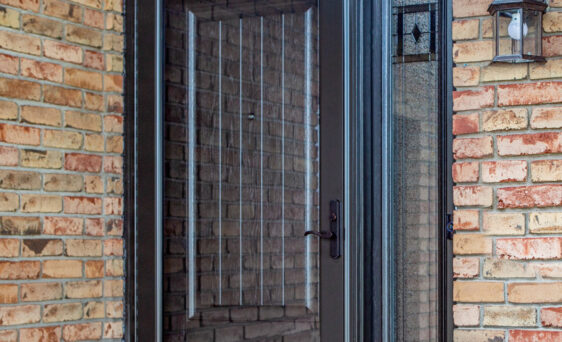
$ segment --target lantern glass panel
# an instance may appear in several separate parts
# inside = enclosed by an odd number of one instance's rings
[[[499,47],[498,51],[499,55],[517,55],[521,54],[521,10],[517,9],[508,9],[506,10],[501,10],[497,12],[495,26],[496,38],[496,43]]]
[[[523,35],[524,39],[523,43],[524,55],[540,55],[540,41],[541,21],[540,19],[541,13],[537,11],[527,10],[522,11],[524,15],[523,26]]]

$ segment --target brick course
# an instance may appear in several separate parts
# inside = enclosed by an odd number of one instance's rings
[[[492,0],[453,0],[453,47],[454,57],[453,81],[454,85],[453,150],[456,161],[452,171],[455,184],[454,291],[454,307],[455,341],[481,341],[485,340],[526,342],[537,341],[562,341],[561,291],[562,261],[562,162],[559,157],[562,152],[562,105],[562,24],[562,1],[551,1],[543,22],[543,42],[547,63],[509,64],[491,63],[491,21],[486,9]]]
[[[7,342],[101,340],[114,340],[123,337],[123,315],[124,255],[122,219],[123,203],[122,157],[123,149],[123,4],[121,0],[41,0],[0,0],[0,341]]]

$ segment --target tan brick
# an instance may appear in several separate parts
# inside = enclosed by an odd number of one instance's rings
[[[89,110],[100,111],[105,111],[105,103],[104,96],[102,95],[86,92],[85,93],[85,98],[84,96],[85,104],[85,108]],[[108,97],[108,104],[109,102],[109,95]]]
[[[14,304],[18,302],[18,286],[15,284],[0,284],[0,304]]]
[[[495,64],[491,64],[481,69],[481,81],[486,82],[509,81],[525,79],[528,73],[528,64],[505,64],[497,63]]]
[[[123,211],[122,202],[122,198],[118,197],[104,197],[103,202],[104,200],[104,214],[107,215],[122,215]]]
[[[453,305],[453,316],[454,324],[457,326],[469,327],[472,326],[478,326],[480,321],[480,307],[476,305]]]
[[[530,122],[531,128],[535,129],[548,128],[562,128],[562,107],[542,107],[540,108],[535,108],[533,109]]]
[[[124,105],[124,101],[123,97],[118,95],[111,94],[107,96],[107,110],[108,112],[112,112],[123,113]]]
[[[492,254],[492,240],[484,235],[480,234],[455,234],[453,240],[453,250],[455,255],[462,255],[485,254]]]
[[[481,186],[455,186],[453,190],[453,201],[455,205],[460,206],[470,206],[491,207],[493,203],[493,191],[491,187]]]
[[[98,48],[102,46],[102,33],[100,32],[82,27],[71,25],[66,25],[66,32],[65,37],[68,41],[84,45],[86,45]]]
[[[35,15],[24,14],[22,17],[22,27],[24,31],[31,33],[48,36],[54,38],[61,38],[63,30],[63,23],[43,17],[33,16]]]
[[[83,231],[83,218],[57,217],[45,217],[44,222],[44,229],[43,233],[47,235],[81,235]]]
[[[454,182],[458,183],[463,182],[477,182],[479,177],[479,162],[457,162],[453,164],[452,171],[452,175]]]
[[[81,64],[83,60],[83,52],[80,47],[74,46],[57,41],[45,40],[43,44],[44,44],[44,53],[46,57],[64,61],[72,63]]]
[[[124,61],[122,56],[114,55],[108,55],[107,58],[106,67],[106,71],[122,73],[124,72]]]
[[[100,240],[82,239],[70,239],[65,241],[66,246],[65,253],[68,256],[76,256],[87,257],[102,256],[102,244]]]
[[[15,10],[8,8],[4,7],[2,11],[0,13],[0,26],[4,26],[19,29],[20,23],[20,19],[19,12]]]
[[[492,137],[488,136],[477,138],[457,138],[453,140],[453,153],[455,159],[474,158],[482,158],[491,156],[493,153],[493,141]]]
[[[497,279],[520,278],[535,278],[536,275],[534,269],[526,264],[521,262],[509,260],[493,258],[486,258],[484,262],[483,270],[483,274],[484,278]]]
[[[52,196],[33,194],[22,194],[21,196],[22,206],[21,211],[24,212],[35,213],[33,212],[50,213],[57,213],[62,211],[62,201],[60,196]]]
[[[106,115],[103,120],[104,124],[104,130],[105,132],[116,133],[123,133],[123,117],[115,115]]]
[[[498,85],[497,93],[498,99],[498,106],[508,106],[525,105],[562,102],[562,82],[539,82],[537,83],[512,84]]]
[[[536,326],[537,317],[536,316],[536,309],[531,307],[500,306],[484,306],[484,317],[483,322],[484,326],[499,326],[522,327],[529,327]]]
[[[16,79],[0,78],[0,96],[22,99],[27,100],[39,100],[41,95],[41,85],[38,83],[24,80]],[[0,30],[0,34],[2,33]]]
[[[100,115],[96,114],[67,111],[65,114],[65,126],[80,129],[101,132],[102,128],[101,127],[102,123]]]
[[[453,67],[453,85],[457,87],[461,87],[476,86],[479,84],[480,76],[480,67]]]
[[[78,298],[98,298],[102,296],[102,282],[99,280],[93,280],[91,281],[87,281],[69,282],[65,284],[65,297],[73,299]]]
[[[511,303],[562,303],[562,282],[544,283],[531,282],[533,283],[511,283],[507,285],[508,297],[508,301]]]
[[[46,15],[74,22],[80,22],[82,18],[82,9],[80,6],[72,4],[57,0],[43,0],[43,11]]]
[[[61,304],[49,304],[44,306],[43,318],[43,322],[49,323],[54,322],[74,321],[82,318],[83,312],[82,303],[63,303]]]
[[[109,11],[113,11],[121,13],[123,12],[123,1],[121,0],[108,0],[106,1],[105,2],[104,9]]]
[[[98,11],[86,8],[84,11],[84,24],[93,27],[100,29],[104,29],[104,12],[100,11]]]
[[[106,322],[104,323],[103,334],[104,338],[117,339],[121,339],[123,336],[123,322]]]
[[[562,212],[533,212],[529,214],[529,231],[534,234],[541,234],[562,233]]]
[[[22,256],[26,257],[49,256],[58,256],[62,255],[63,251],[63,245],[62,240],[50,239],[24,239],[22,245]]]
[[[121,174],[123,173],[123,159],[122,157],[112,156],[104,156],[103,161],[103,168],[104,172],[110,173]]]
[[[95,197],[66,196],[68,197],[64,197],[64,212],[68,214],[98,214],[98,215],[102,213],[102,202],[101,198]]]
[[[84,309],[84,318],[87,319],[91,319],[104,318],[105,316],[104,302],[89,302],[85,304]]]
[[[557,184],[555,185],[544,185],[530,186],[514,187],[497,189],[496,193],[498,201],[496,206],[501,209],[508,208],[521,208],[544,207],[562,206],[562,185]]]
[[[0,341],[7,342],[17,342],[18,338],[18,331],[14,330],[4,330],[0,331]]]
[[[24,34],[14,33],[6,31],[0,31],[0,48],[32,55],[41,55],[41,41],[39,38],[28,36],[30,35]]]
[[[558,328],[562,327],[562,307],[546,307],[540,309],[541,322],[542,326],[547,327],[553,327]]]
[[[109,301],[111,302],[106,302],[106,316],[109,318],[122,318],[123,314],[124,306],[122,301]]]
[[[92,219],[88,218],[87,220],[86,218],[86,235],[91,236],[103,236],[104,234],[104,220],[101,218],[96,218]]]
[[[60,126],[62,121],[61,117],[62,115],[61,111],[57,109],[53,108],[33,106],[21,106],[21,121],[24,122],[35,124],[54,126]]]
[[[513,108],[515,109],[504,110],[486,111],[482,113],[482,121],[483,125],[482,127],[484,131],[514,130],[527,128],[527,110],[524,108]]]
[[[112,280],[106,279],[104,281],[104,296],[107,297],[122,297],[124,292],[123,287],[123,280],[119,279]]]
[[[0,235],[35,235],[40,234],[41,228],[41,223],[40,218],[36,217],[31,217],[27,216],[23,217],[7,216],[1,217],[1,222]]]
[[[453,61],[456,63],[476,62],[485,61],[491,61],[493,58],[494,49],[493,48],[493,41],[489,40],[482,41],[476,41],[456,43],[453,44]]]
[[[562,152],[562,144],[559,142],[562,141],[561,134],[557,132],[543,132],[545,133],[525,134],[520,134],[496,137],[498,154],[502,156],[512,156],[537,154],[558,153]]]
[[[98,91],[102,90],[102,76],[99,72],[87,71],[79,69],[67,68],[64,72],[64,78],[66,84],[81,88],[89,89]]]
[[[522,182],[526,180],[527,176],[527,162],[525,161],[502,160],[502,161],[481,162],[482,176],[482,181],[486,183],[517,182]]]
[[[461,111],[472,110],[490,107],[494,107],[494,95],[495,91],[494,86],[487,86],[472,90],[453,91],[453,111]]]
[[[496,255],[501,258],[508,259],[531,260],[537,260],[558,259],[562,258],[562,238],[550,237],[552,238],[522,238],[496,239]]]
[[[82,107],[82,93],[80,90],[64,88],[55,86],[45,85],[44,88],[44,102],[65,106],[76,107]]]
[[[479,210],[455,210],[453,213],[453,224],[454,230],[479,230]]]
[[[479,258],[467,258],[455,257],[453,260],[453,276],[456,278],[474,278],[478,276],[480,272],[479,273],[480,265]]]
[[[93,193],[100,194],[104,192],[104,190],[103,181],[101,177],[97,176],[85,176],[85,189],[87,193]]]
[[[112,194],[118,194],[120,195],[124,193],[123,182],[122,178],[117,178],[109,177],[107,178],[106,179],[106,189],[107,193]]]
[[[41,306],[39,305],[21,305],[17,306],[0,306],[0,325],[5,326],[13,325],[30,324],[39,322],[41,318],[41,312],[40,314]]]
[[[483,303],[487,302],[494,303],[504,303],[504,282],[498,282],[464,281],[455,281],[453,284],[453,300],[457,302],[478,303]]]
[[[123,256],[123,240],[121,239],[108,239],[103,241],[104,255],[107,256]]]
[[[90,51],[88,49],[85,53],[84,64],[85,67],[90,68],[101,70],[104,70],[104,55],[101,53],[94,51]]]
[[[123,153],[124,149],[124,147],[123,136],[111,136],[107,138],[106,143],[106,152],[115,153],[119,153],[119,154]]]
[[[112,34],[105,34],[104,37],[103,46],[103,50],[108,51],[123,52],[124,50],[124,40],[123,36]]]
[[[481,16],[488,16],[489,14],[487,10],[491,0],[453,0],[452,4],[454,18],[466,17]]]
[[[52,147],[70,149],[79,149],[82,147],[82,143],[83,137],[81,133],[69,131],[55,130],[45,130],[43,138],[43,145],[47,147]]]
[[[36,12],[38,12],[39,8],[39,0],[0,0],[0,3],[6,5],[20,8],[26,10],[30,10]]]
[[[124,263],[123,259],[110,259],[112,260],[107,260],[106,269],[106,275],[112,277],[117,277],[124,276]]]
[[[483,232],[487,234],[496,235],[525,235],[525,215],[520,213],[498,213],[484,212],[483,217]]]
[[[85,265],[85,269],[86,277],[89,278],[100,278],[104,276],[104,261],[102,260],[88,260]]]
[[[83,262],[80,260],[45,260],[43,263],[43,278],[79,278],[83,276],[82,271]]]
[[[4,101],[0,101],[0,119],[7,120],[13,120],[17,119],[18,111],[18,107],[16,103],[14,102]]]
[[[542,21],[544,33],[545,32],[562,32],[562,12],[556,12],[550,11],[552,12],[548,12],[543,15],[543,23]]]
[[[85,144],[84,149],[88,151],[101,152],[105,151],[104,136],[100,134],[86,134],[85,139]]]
[[[473,133],[477,133],[479,130],[479,113],[471,113],[473,114],[461,115],[453,115],[453,135],[459,135]]]
[[[463,40],[468,40],[477,39],[479,35],[479,29],[480,21],[477,19],[472,19],[470,20],[459,20],[453,21],[452,26],[452,38],[454,41]]]
[[[31,328],[21,329],[20,332],[21,337],[21,341],[30,342],[52,342],[59,341],[61,337],[61,327],[44,327],[42,328]]]
[[[19,199],[18,195],[14,193],[0,192],[0,211],[5,212],[11,212],[16,211],[19,207]]]
[[[41,188],[41,181],[40,174],[35,172],[19,171],[4,170],[0,170],[0,188],[8,189],[31,190],[37,190]]]
[[[123,32],[123,16],[119,14],[107,13],[106,18],[106,22],[105,29],[110,30],[118,32]]]
[[[62,299],[62,286],[60,283],[52,282],[46,282],[44,283],[30,283],[21,285],[21,298],[23,302],[27,301],[31,302],[42,301],[58,300]]]
[[[562,0],[550,0],[549,2],[549,6],[552,7],[562,7]]]
[[[23,126],[18,126],[6,124],[0,124],[0,141],[16,144],[29,145],[40,145],[40,130],[36,128]]]
[[[39,278],[40,270],[40,261],[22,261],[18,262],[4,261],[0,261],[0,279],[5,280],[31,279],[35,279]]]
[[[65,153],[65,164],[64,166],[66,170],[82,172],[100,172],[102,165],[102,157],[97,155],[84,154],[78,153]]]
[[[119,219],[108,219],[106,223],[106,227],[105,227],[108,236],[123,236],[123,220]]]
[[[92,323],[87,323],[71,325],[65,325],[63,328],[63,337],[64,341],[69,341],[69,342],[85,340],[97,340],[101,338],[102,334],[102,327],[101,322],[94,322]]]
[[[536,161],[532,161],[531,166],[532,182],[549,182],[562,181],[562,160],[540,160]]]
[[[15,257],[19,256],[20,245],[20,241],[17,239],[8,239],[0,238],[0,257]]]
[[[530,78],[533,79],[562,78],[562,59],[558,59],[556,60],[547,60],[546,63],[534,64],[530,64]]]
[[[5,146],[0,146],[0,165],[5,166],[17,166],[19,161],[19,153],[17,148]]]
[[[105,74],[104,77],[104,91],[111,92],[117,92],[122,93],[123,91],[123,76],[121,75],[109,74]]]
[[[99,9],[103,8],[102,7],[101,0],[74,0],[72,1],[87,6]]]
[[[558,262],[554,263],[550,262],[546,263],[537,263],[533,264],[534,269],[535,269],[542,278],[547,279],[557,279],[562,278],[562,263]]]
[[[20,164],[26,167],[39,168],[60,169],[62,166],[62,153],[59,151],[28,150],[21,150],[20,159]]]

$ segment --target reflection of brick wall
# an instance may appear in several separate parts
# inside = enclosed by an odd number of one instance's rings
[[[436,341],[438,334],[438,260],[439,256],[438,221],[439,210],[438,203],[438,156],[437,152],[439,135],[438,86],[437,72],[439,65],[437,61],[423,62],[401,63],[398,59],[393,66],[393,171],[393,257],[394,281],[392,290],[395,296],[394,309],[395,316],[394,325],[396,341]]]
[[[562,2],[551,0],[543,22],[543,54],[547,59],[547,63],[515,64],[491,64],[493,49],[491,18],[486,10],[491,0],[455,0],[453,6],[455,20],[453,24],[454,84],[457,90],[453,93],[454,103],[453,132],[456,136],[452,146],[456,162],[453,166],[455,211],[454,266],[454,310],[455,336],[457,341],[491,340],[517,342],[562,340],[562,283],[561,210],[560,135],[562,108],[556,104],[562,101]]]
[[[188,22],[182,8],[172,0],[167,4],[166,41],[166,98],[165,271],[165,326],[167,341],[184,340],[187,333],[189,341],[231,341],[263,339],[285,341],[312,341],[317,334],[318,252],[317,241],[311,239],[310,254],[306,254],[305,224],[307,164],[310,170],[311,228],[317,230],[318,216],[318,175],[317,148],[318,78],[316,38],[312,39],[312,104],[309,127],[305,123],[305,56],[304,13],[285,15],[285,93],[283,114],[281,15],[264,17],[263,60],[263,136],[261,129],[261,34],[259,17],[243,19],[242,42],[242,88],[240,92],[240,41],[239,18],[221,21],[221,76],[219,80],[219,22],[198,20],[194,38],[195,52],[195,114],[194,181],[195,270],[189,268],[189,168],[190,144],[188,113],[189,104],[189,87],[185,84],[189,76],[187,51],[189,47]],[[307,256],[310,263],[311,311],[305,308]],[[194,278],[195,314],[189,318],[190,277]],[[305,158],[307,128],[311,134],[309,162]],[[242,93],[242,118],[240,122],[240,93]],[[222,90],[219,109],[219,81]],[[243,284],[241,307],[240,284]],[[316,26],[311,33],[316,37]]]

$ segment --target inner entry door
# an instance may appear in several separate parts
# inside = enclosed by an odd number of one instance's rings
[[[342,1],[288,0],[166,0],[164,8],[164,77],[163,230],[163,341],[313,341],[344,342],[344,284],[343,213],[344,189],[343,184],[344,84]]]

